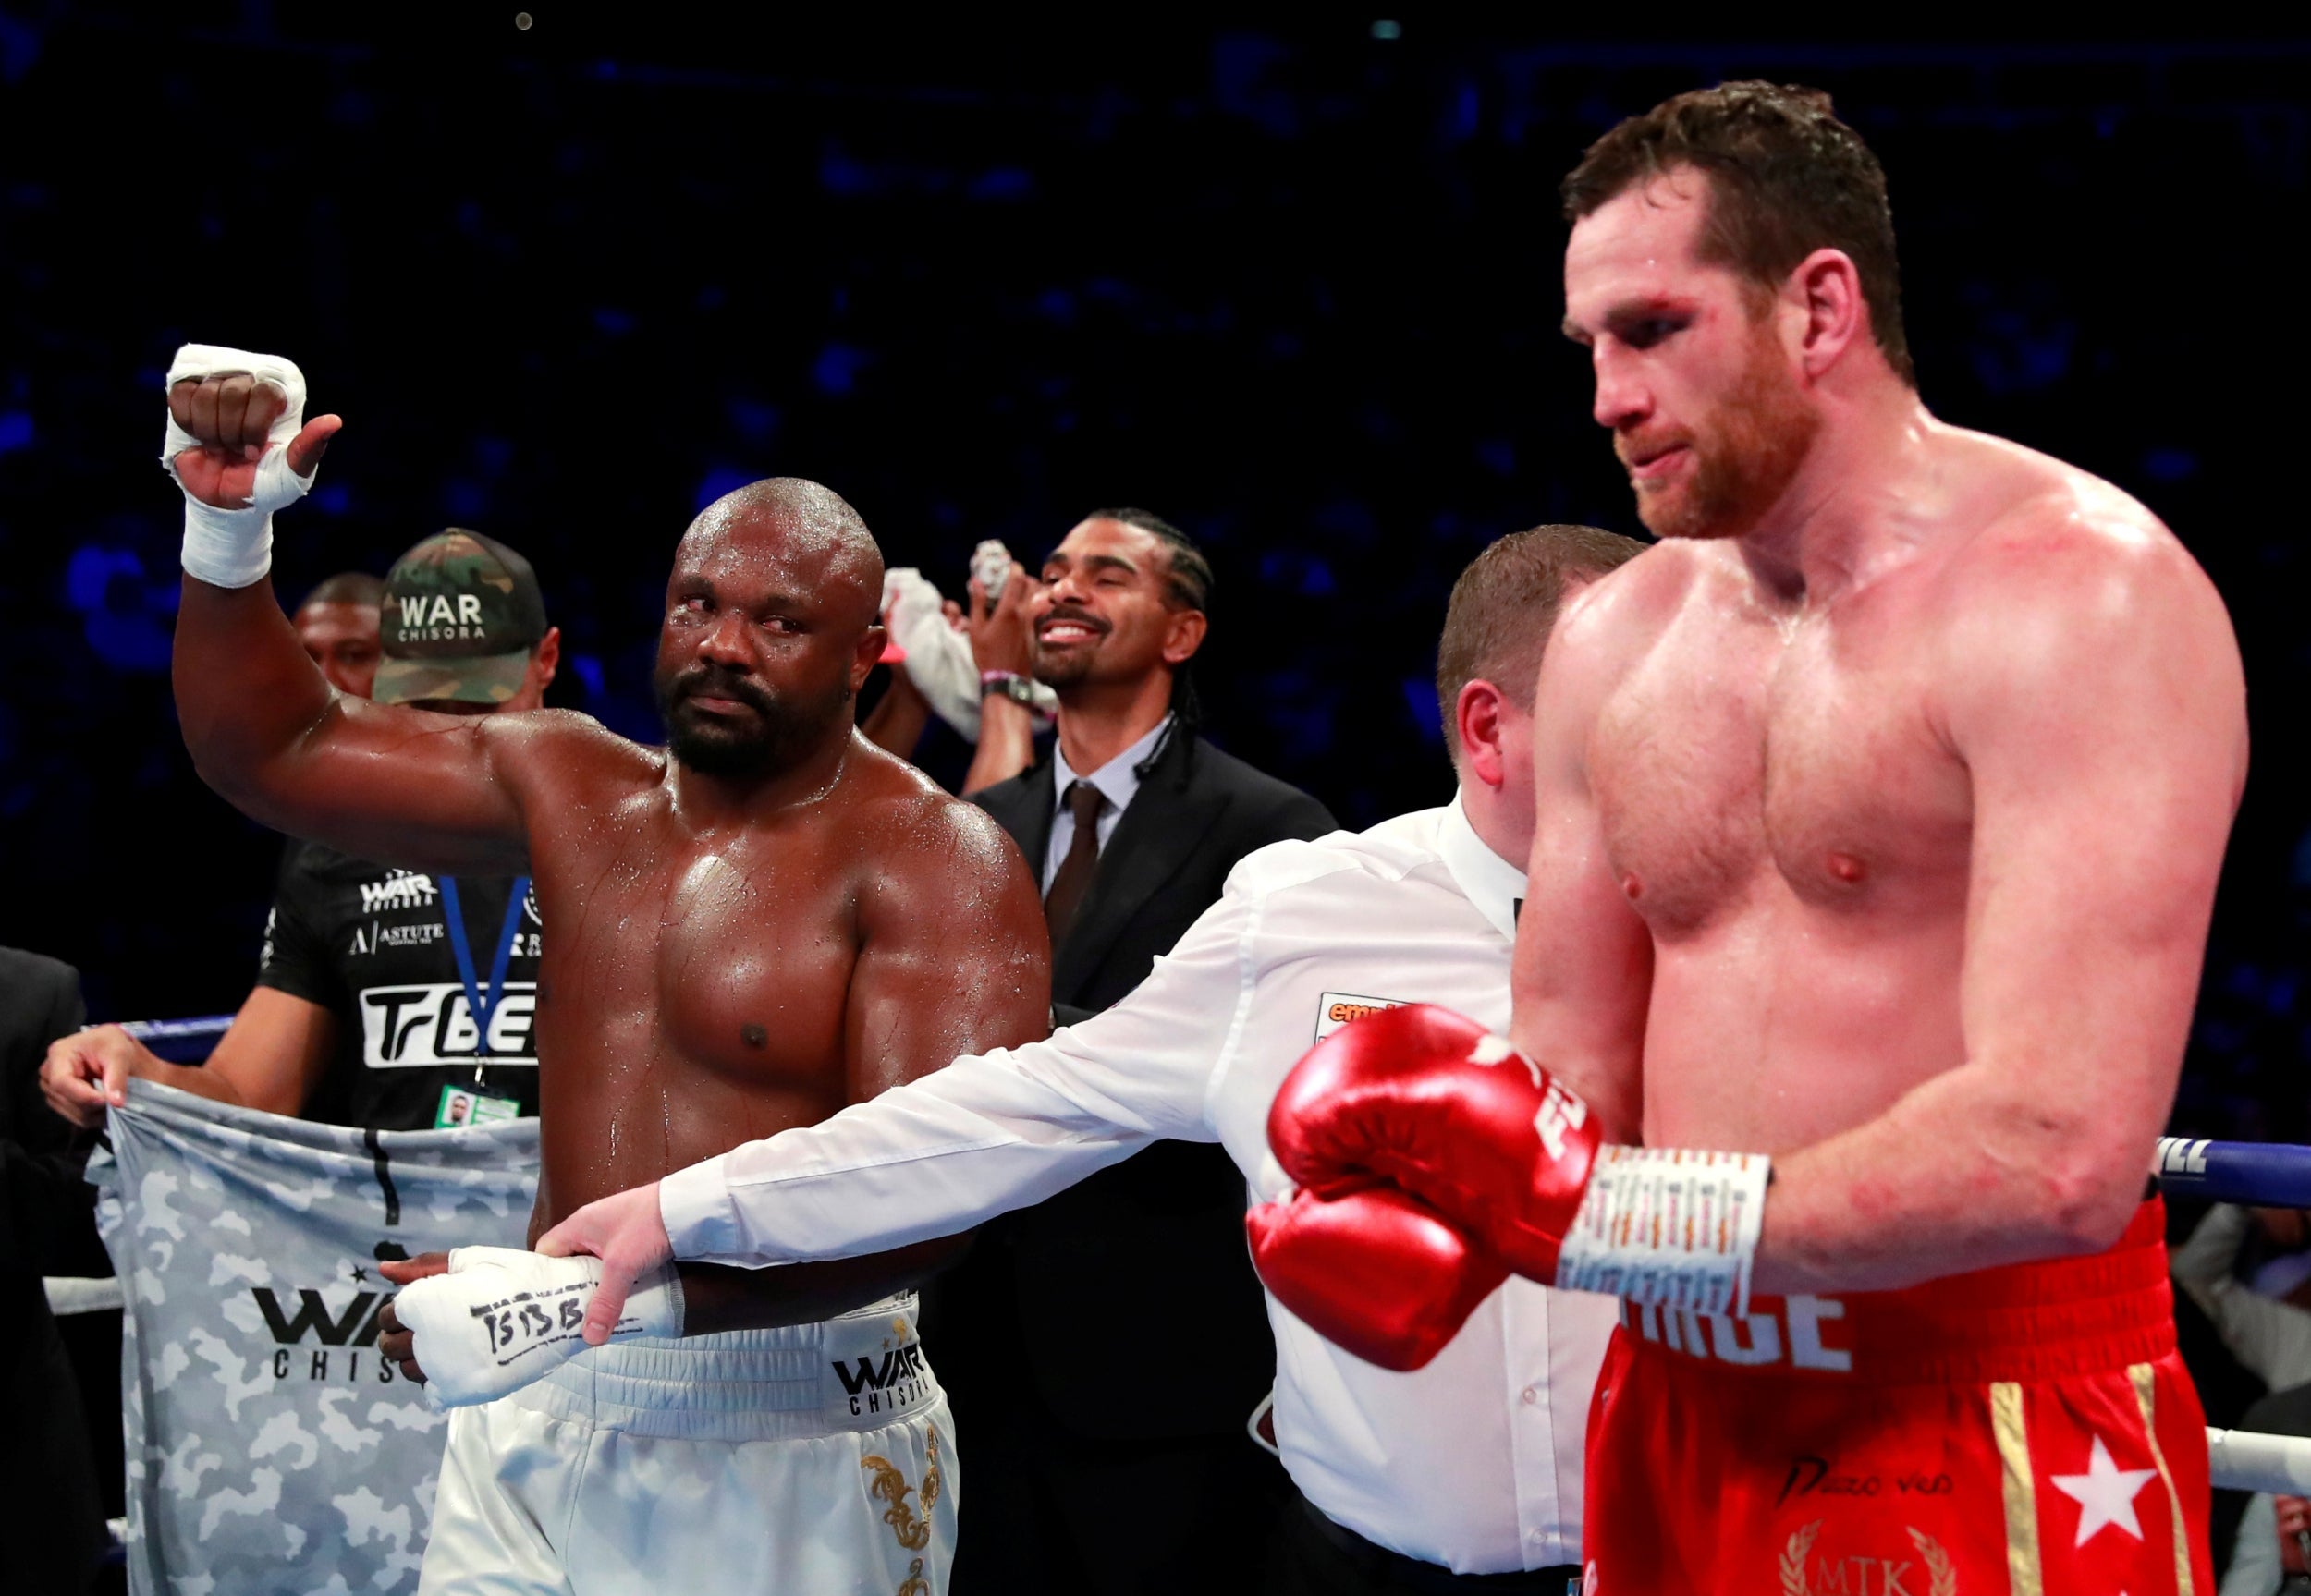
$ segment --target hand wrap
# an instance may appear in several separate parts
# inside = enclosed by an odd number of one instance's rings
[[[581,1332],[585,1314],[603,1273],[602,1261],[593,1257],[553,1258],[523,1249],[472,1246],[451,1251],[447,1272],[405,1286],[394,1299],[395,1314],[414,1337],[414,1357],[427,1377],[428,1400],[437,1408],[489,1402],[521,1388],[587,1348]],[[645,1336],[675,1338],[682,1334],[683,1301],[679,1276],[669,1261],[638,1279],[611,1340]]]
[[[309,493],[315,475],[298,476],[288,467],[286,446],[302,429],[306,387],[298,366],[281,358],[217,347],[189,343],[178,349],[167,374],[164,389],[219,373],[244,372],[283,389],[288,402],[269,431],[266,450],[257,468],[253,495],[244,508],[220,509],[186,495],[186,530],[181,562],[186,572],[212,585],[230,589],[245,588],[265,578],[270,567],[272,513]],[[182,489],[176,464],[177,454],[202,445],[177,425],[172,412],[167,422],[161,465]]]

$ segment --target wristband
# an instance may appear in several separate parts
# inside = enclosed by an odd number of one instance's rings
[[[604,1272],[599,1258],[553,1258],[519,1249],[469,1246],[450,1252],[448,1273],[412,1283],[393,1298],[397,1316],[414,1335],[414,1358],[426,1375],[428,1401],[438,1408],[491,1401],[520,1388],[588,1348],[582,1335],[584,1316]],[[638,1279],[610,1339],[679,1338],[682,1332],[684,1303],[679,1274],[668,1261]]]
[[[257,466],[252,495],[241,508],[217,508],[186,495],[186,527],[181,563],[188,573],[216,587],[237,589],[252,585],[269,574],[273,513],[309,493],[315,474],[300,477],[287,465],[287,445],[302,429],[306,387],[299,367],[284,359],[219,347],[188,344],[178,349],[165,380],[165,391],[180,382],[227,372],[246,372],[282,389],[288,402],[268,432],[265,452]],[[166,425],[161,465],[182,489],[175,460],[181,452],[202,445],[177,424],[172,412]]]
[[[1035,684],[1018,673],[1002,670],[984,670],[980,673],[982,699],[999,696],[1031,709],[1035,708]]]
[[[1747,1312],[1753,1262],[1760,1233],[1770,1160],[1764,1155],[1607,1145],[1599,1150],[1583,1200],[1562,1246],[1554,1284],[1559,1288],[1600,1292],[1637,1302],[1712,1314]]]

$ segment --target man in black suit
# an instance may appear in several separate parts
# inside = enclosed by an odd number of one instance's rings
[[[72,1128],[47,1109],[38,1087],[39,1066],[51,1041],[78,1029],[85,1017],[78,973],[69,966],[35,954],[0,947],[0,1477],[12,1480],[0,1513],[0,1590],[77,1591],[86,1588],[106,1543],[100,1496],[74,1372],[45,1298],[43,1275],[111,1273],[93,1224],[93,1191],[81,1177],[85,1154],[71,1148]]]
[[[1242,1180],[1218,1145],[1164,1141],[1036,1206],[994,1222],[926,1303],[925,1333],[972,1462],[953,1589],[963,1596],[1186,1590],[1208,1596],[1249,1585],[1282,1493],[1281,1471],[1245,1435],[1245,1420],[1273,1379],[1274,1347],[1242,1235]],[[1065,1026],[1113,1005],[1136,986],[1212,902],[1239,859],[1272,842],[1316,837],[1338,828],[1325,806],[1197,737],[1188,665],[1205,636],[1211,567],[1185,534],[1144,510],[1097,511],[1070,530],[1033,584],[1017,569],[999,606],[977,605],[985,698],[979,770],[1025,763],[1032,724],[1022,699],[1029,672],[1058,695],[1057,740],[1042,763],[971,794],[1016,840],[1042,885],[1052,932],[1054,1019]]]

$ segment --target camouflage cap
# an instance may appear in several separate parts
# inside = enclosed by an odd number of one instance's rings
[[[494,540],[465,529],[450,528],[412,546],[391,568],[381,613],[381,660],[373,690],[376,702],[397,703],[438,699],[502,705],[522,687],[532,652],[548,629],[544,604],[533,569],[522,555]]]

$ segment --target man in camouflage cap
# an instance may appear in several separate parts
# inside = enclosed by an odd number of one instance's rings
[[[376,675],[375,700],[445,713],[481,713],[502,708],[536,709],[558,663],[558,629],[549,626],[534,570],[520,554],[478,532],[452,527],[412,546],[391,568],[382,612],[381,639],[385,659]]]
[[[55,1042],[43,1067],[43,1089],[55,1111],[79,1126],[102,1125],[106,1105],[122,1102],[129,1076],[146,1078],[217,1101],[331,1123],[389,1130],[438,1128],[536,1114],[538,1069],[531,1029],[543,928],[526,881],[481,873],[454,879],[397,869],[292,837],[279,870],[255,987],[203,1067],[165,1062],[116,1025],[81,1030]],[[558,664],[558,630],[548,624],[533,567],[520,553],[471,530],[451,528],[421,542],[396,562],[385,582],[373,701],[467,716],[539,708]],[[453,901],[471,974],[459,966],[450,928]],[[507,956],[501,972],[492,955],[503,944]]]

